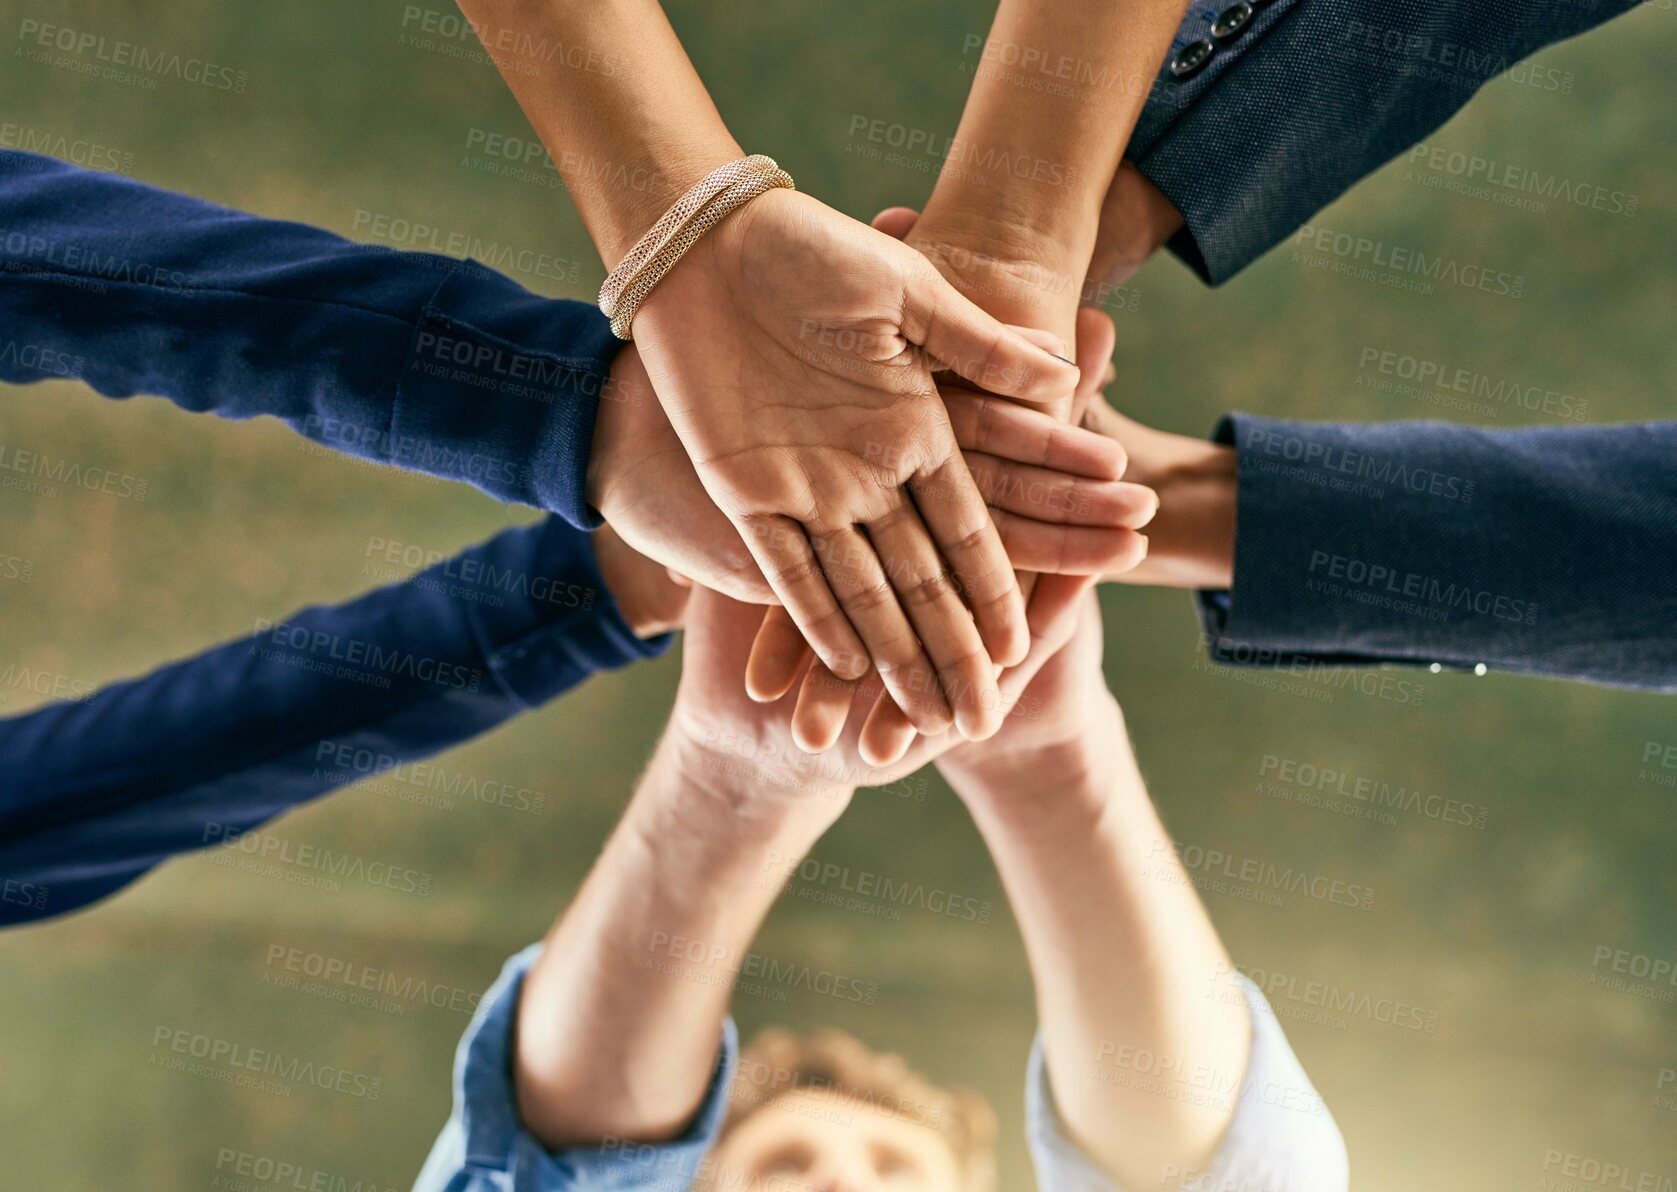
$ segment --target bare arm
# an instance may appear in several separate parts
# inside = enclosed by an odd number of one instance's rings
[[[1148,798],[1127,739],[1123,717],[1100,676],[1100,622],[1091,603],[1077,637],[1044,671],[1031,691],[1042,711],[1035,719],[1018,717],[983,749],[960,748],[938,763],[974,816],[997,864],[1026,945],[1037,995],[1050,1086],[1064,1130],[1125,1186],[1158,1187],[1165,1169],[1200,1170],[1217,1148],[1234,1114],[1234,1095],[1207,1106],[1140,1087],[1123,1057],[1146,1053],[1183,1071],[1215,1074],[1218,1088],[1239,1083],[1247,1067],[1251,1029],[1246,1006],[1204,996],[1230,961]]]
[[[554,927],[523,988],[518,1014],[516,1083],[520,1116],[529,1132],[550,1148],[597,1143],[608,1136],[656,1143],[680,1136],[700,1104],[714,1069],[730,987],[778,890],[763,878],[773,858],[803,855],[843,809],[845,799],[765,800],[743,781],[690,756],[672,735],[660,745],[623,818],[578,896]]]
[[[1075,367],[1010,331],[957,293],[920,255],[800,192],[777,188],[744,205],[697,241],[645,298],[632,330],[652,386],[712,500],[732,521],[780,602],[834,673],[859,678],[874,661],[917,728],[935,733],[953,724],[974,740],[994,732],[995,664],[1016,664],[1028,646],[1023,600],[985,503],[964,463],[932,380],[932,360],[992,391],[1027,401],[1060,401],[1076,384]],[[465,10],[563,177],[604,260],[613,266],[677,196],[716,167],[741,155],[655,0],[466,0]],[[945,583],[939,558],[961,583]],[[659,553],[670,564],[682,551]]]
[[[973,83],[950,157],[911,241],[929,253],[963,290],[1005,321],[1042,327],[1070,340],[1072,316],[1096,245],[1097,229],[1125,147],[1186,8],[1186,0],[1120,0],[1114,3],[1066,3],[1061,0],[1001,0],[989,36],[978,56]],[[1013,66],[1028,54],[1056,85],[1043,86],[1044,76]]]

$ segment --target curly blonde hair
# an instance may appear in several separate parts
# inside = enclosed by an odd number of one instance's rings
[[[987,1100],[969,1090],[941,1088],[908,1067],[902,1055],[874,1051],[849,1034],[831,1028],[804,1035],[772,1027],[759,1033],[742,1051],[723,1130],[724,1137],[750,1115],[784,1095],[807,1088],[829,1092],[849,1103],[889,1113],[938,1132],[955,1158],[963,1192],[995,1192],[997,1185],[996,1156],[997,1119]]]

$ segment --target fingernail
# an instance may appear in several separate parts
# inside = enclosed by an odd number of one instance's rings
[[[1048,353],[1054,357],[1054,358],[1070,365],[1076,366],[1076,362],[1072,359],[1066,357],[1057,353]]]

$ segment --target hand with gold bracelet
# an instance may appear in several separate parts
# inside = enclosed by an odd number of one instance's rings
[[[1030,343],[957,292],[921,254],[801,193],[781,186],[753,197],[692,242],[634,308],[632,334],[656,394],[708,494],[733,524],[776,595],[818,655],[836,674],[858,678],[874,664],[917,729],[936,733],[953,725],[974,740],[995,732],[995,665],[1017,662],[1028,646],[1024,603],[999,535],[965,463],[931,376],[944,368],[993,392],[1032,402],[1062,401],[1077,383],[1073,364]],[[655,0],[465,0],[462,7],[556,163],[604,262],[613,268],[693,186],[742,156]],[[540,50],[564,45],[562,61]],[[638,185],[599,185],[621,177]]]

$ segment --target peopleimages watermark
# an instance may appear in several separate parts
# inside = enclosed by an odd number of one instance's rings
[[[1294,233],[1292,260],[1305,266],[1426,295],[1434,294],[1436,285],[1454,286],[1518,300],[1525,295],[1526,277],[1502,269],[1458,260],[1417,249],[1307,224]]]
[[[0,703],[4,703],[11,692],[24,691],[32,695],[59,701],[88,699],[97,691],[97,685],[90,681],[16,663],[7,663],[0,667]]]
[[[1248,686],[1298,697],[1317,703],[1332,703],[1342,691],[1400,705],[1419,706],[1425,696],[1425,684],[1400,672],[1342,666],[1276,647],[1258,646],[1200,631],[1190,670]]]
[[[1350,1019],[1359,1018],[1372,1023],[1429,1035],[1437,1034],[1440,1012],[1396,998],[1260,967],[1244,965],[1232,966],[1219,963],[1204,997],[1233,1005],[1244,1003],[1255,1010],[1260,1006],[1241,978],[1262,991],[1271,1016],[1323,1026],[1336,1031],[1346,1031]]]
[[[1252,857],[1245,857],[1204,846],[1157,839],[1150,844],[1147,855],[1151,863],[1143,869],[1143,875],[1173,882],[1185,880],[1203,892],[1215,893],[1274,907],[1284,907],[1288,895],[1299,895],[1331,905],[1360,910],[1372,910],[1376,891],[1368,886]],[[1179,867],[1166,860],[1151,864],[1154,858],[1168,857],[1173,853]]]
[[[1526,626],[1536,625],[1539,605],[1528,599],[1483,588],[1473,584],[1408,570],[1395,566],[1321,550],[1312,550],[1304,589],[1315,593],[1383,607],[1440,622],[1448,621],[1457,610]]]
[[[1546,213],[1549,202],[1634,219],[1640,197],[1603,186],[1575,181],[1564,176],[1435,145],[1419,143],[1408,152],[1406,178],[1424,186],[1517,209]]]
[[[1655,1087],[1651,1099],[1651,1107],[1670,1112],[1677,1112],[1677,1068],[1667,1066],[1659,1069],[1655,1081]]]
[[[308,414],[298,427],[303,448],[313,454],[340,459],[343,452],[374,466],[397,467],[417,473],[422,480],[443,477],[469,480],[481,485],[494,484],[527,489],[532,472],[528,464],[479,452],[468,452],[434,442],[426,435],[396,434],[386,426]]]
[[[1677,963],[1670,959],[1601,944],[1595,947],[1587,983],[1615,992],[1622,992],[1641,999],[1670,1004],[1677,1003]]]
[[[0,904],[6,904],[22,907],[39,912],[47,910],[49,895],[49,887],[38,883],[10,878],[2,878],[0,882]]]
[[[396,1192],[395,1188],[382,1180],[353,1178],[292,1160],[257,1154],[232,1147],[219,1147],[215,1164],[216,1175],[210,1186],[218,1192],[266,1192],[276,1188],[283,1192]]]
[[[313,1087],[367,1100],[377,1100],[382,1092],[382,1079],[366,1074],[195,1031],[159,1024],[153,1030],[148,1064],[205,1077],[234,1085],[287,1096],[297,1087]]]
[[[819,796],[845,797],[852,788],[869,787],[915,802],[925,802],[930,781],[920,772],[889,782],[887,772],[864,765],[853,765],[831,754],[808,754],[790,742],[771,739],[762,741],[734,731],[710,728],[704,733],[701,767],[714,773]]]
[[[1134,1089],[1192,1105],[1226,1111],[1245,1098],[1270,1106],[1314,1117],[1327,1115],[1327,1108],[1319,1094],[1307,1084],[1295,1085],[1280,1081],[1249,1078],[1246,1072],[1224,1069],[1189,1058],[1103,1039],[1096,1049],[1094,1078],[1101,1083]]]
[[[274,943],[267,947],[261,983],[343,1003],[403,1016],[409,1004],[420,1004],[469,1016],[477,1010],[482,991],[467,990],[314,950]]]
[[[1059,187],[1074,185],[1080,178],[1079,167],[995,145],[986,145],[947,133],[857,113],[850,116],[844,150],[852,155],[942,177],[946,175],[982,185],[1001,180]]]
[[[804,962],[781,960],[756,951],[741,952],[728,946],[693,937],[656,930],[650,935],[640,967],[674,977],[784,1003],[791,992],[811,993],[871,1007],[878,1004],[878,984],[832,970],[816,968]]]
[[[315,748],[316,778],[337,782],[348,782],[388,776],[390,783],[370,782],[372,788],[397,800],[452,811],[455,798],[530,814],[540,814],[549,800],[548,793],[502,781],[487,779],[436,763],[403,759],[350,742],[322,739]]]
[[[8,339],[0,342],[0,364],[15,370],[25,370],[45,379],[58,378],[78,378],[83,375],[85,356],[71,355],[51,346]]]
[[[1381,500],[1395,490],[1470,506],[1477,487],[1475,480],[1423,466],[1401,456],[1371,453],[1328,441],[1323,437],[1256,425],[1247,429],[1241,443],[1242,471],[1281,472],[1307,482]]]
[[[108,247],[97,244],[90,246],[34,233],[0,228],[0,251],[7,259],[7,271],[24,275],[51,275],[55,282],[64,286],[102,294],[113,284],[153,288],[180,295],[196,294],[197,285],[191,274],[171,265],[109,252]]]
[[[0,552],[0,582],[31,583],[34,577],[35,561]]]
[[[0,487],[44,497],[56,497],[60,485],[120,498],[144,502],[152,493],[149,479],[37,450],[0,443]]]
[[[484,673],[478,668],[300,624],[257,619],[250,652],[257,657],[385,689],[392,687],[392,679],[399,677],[471,692],[481,689]]]
[[[1488,820],[1488,807],[1422,791],[1339,768],[1266,753],[1257,768],[1260,776],[1274,781],[1258,783],[1257,792],[1280,800],[1328,807],[1345,814],[1374,820],[1391,826],[1398,822],[1395,812],[1402,812],[1443,823],[1483,830]]]
[[[994,908],[991,901],[957,893],[914,880],[906,880],[809,856],[784,854],[778,850],[771,850],[764,863],[765,878],[758,884],[779,886],[783,896],[895,921],[900,920],[905,908],[959,921],[981,924],[991,923]]]
[[[127,175],[133,171],[134,152],[116,148],[85,137],[72,137],[55,131],[13,122],[0,122],[0,147],[15,149],[73,163],[86,168]],[[44,169],[50,163],[41,163]]]
[[[584,276],[582,263],[538,250],[519,247],[494,240],[487,240],[474,233],[448,229],[424,222],[358,208],[352,219],[352,231],[407,250],[435,253],[450,258],[467,258],[491,269],[575,284]],[[459,260],[448,262],[455,267],[464,263]]]
[[[1453,87],[1475,89],[1497,75],[1504,75],[1513,83],[1543,92],[1572,93],[1576,75],[1528,60],[1514,61],[1501,51],[1420,32],[1401,26],[1384,26],[1351,19],[1341,24],[1341,46],[1327,48],[1327,52],[1341,59],[1381,69],[1399,76],[1419,78]]]
[[[1005,82],[1016,87],[1062,98],[1088,98],[1117,89],[1131,96],[1147,96],[1155,77],[1139,72],[1126,72],[1104,61],[1065,53],[1058,50],[990,37],[977,33],[966,33],[963,38],[961,70],[974,74],[975,79]],[[969,61],[975,49],[979,52],[976,60]]]
[[[372,859],[318,845],[297,843],[269,831],[249,829],[208,820],[203,828],[201,844],[224,846],[211,856],[215,863],[275,877],[295,885],[310,886],[336,892],[348,881],[425,897],[430,895],[434,876],[384,859]]]
[[[1648,740],[1641,748],[1641,768],[1638,774],[1640,780],[1659,786],[1677,787],[1677,744]]]
[[[490,558],[468,553],[449,553],[380,536],[371,536],[363,552],[362,574],[385,582],[405,580],[417,586],[465,600],[502,606],[507,595],[560,608],[591,610],[600,594],[594,587],[546,574],[532,574],[528,569],[503,567]],[[411,574],[419,568],[425,568],[421,574]]]
[[[1672,1192],[1676,1189],[1672,1177],[1613,1161],[1606,1161],[1556,1149],[1546,1149],[1540,1166],[1544,1175],[1537,1186],[1545,1192],[1587,1192],[1594,1189],[1608,1189],[1612,1192]],[[1566,1177],[1564,1182],[1556,1176]]]
[[[405,5],[402,12],[399,44],[467,60],[496,65],[531,75],[543,67],[560,66],[613,78],[626,76],[628,63],[623,55],[532,34],[526,28],[494,25],[483,21],[475,22],[452,9],[444,10]]]
[[[1574,422],[1585,422],[1588,418],[1588,400],[1545,387],[1491,375],[1480,370],[1375,346],[1365,346],[1359,353],[1357,386],[1370,392],[1387,393],[1481,416],[1499,417],[1505,410],[1516,409]]]
[[[19,23],[17,57],[107,80],[132,84],[146,90],[156,90],[159,79],[170,79],[216,91],[244,94],[249,73],[193,56],[67,26],[24,17]]]

